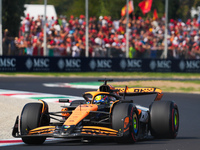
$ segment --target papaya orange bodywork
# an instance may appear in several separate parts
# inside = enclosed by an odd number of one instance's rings
[[[68,125],[68,126],[72,125],[76,125],[83,119],[87,116],[89,115],[90,111],[97,111],[98,107],[97,105],[93,104],[82,104],[84,105],[80,105],[77,107],[76,108],[66,121],[65,121],[63,125]]]
[[[160,93],[163,91],[161,89],[155,88],[127,88],[126,91],[126,93],[146,93],[153,92]],[[120,93],[124,93],[125,89],[126,88],[117,88],[115,89],[119,90]]]
[[[28,135],[38,134],[38,133],[42,134],[53,133],[54,130],[55,132],[55,126],[44,126],[40,127],[33,129],[29,131]]]
[[[87,129],[87,128],[91,129],[104,130],[112,132],[116,132],[117,133],[119,131],[109,128],[105,127],[93,126],[83,126],[83,129]]]
[[[42,108],[42,112],[43,114],[46,110],[47,108],[48,110],[48,106],[46,102],[42,100],[38,100],[43,103],[41,104],[43,105]]]
[[[138,111],[138,115],[140,115],[142,111],[143,110],[137,109]]]
[[[163,95],[163,93],[158,93],[155,99],[155,101],[157,101],[161,100],[161,99]]]
[[[162,90],[158,88],[130,88],[126,87],[128,88],[117,88],[115,89],[119,90],[119,94],[121,94],[121,96],[124,92],[128,94],[157,94],[155,100],[153,101],[157,101],[161,99],[163,95]]]
[[[62,115],[62,116],[66,118],[70,116],[70,113],[63,113],[69,110],[67,109],[69,108],[63,108],[60,110],[64,112],[60,114]]]
[[[116,130],[104,127],[94,126],[83,126],[82,132],[80,133],[84,134],[99,135],[105,136],[106,135],[113,136],[117,136],[118,131]]]

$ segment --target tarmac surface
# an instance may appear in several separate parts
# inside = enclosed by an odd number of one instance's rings
[[[152,138],[143,141],[139,141],[134,144],[122,144],[124,145],[113,143],[115,142],[102,141],[94,143],[83,143],[79,140],[74,140],[58,139],[51,141],[46,141],[43,145],[39,146],[31,146],[24,144],[9,146],[0,147],[0,150],[35,150],[33,149],[42,150],[46,149],[51,150],[57,149],[62,150],[66,149],[75,150],[101,150],[119,150],[124,149],[131,150],[135,149],[140,150],[192,150],[190,149],[196,150],[200,149],[200,116],[199,118],[200,110],[200,103],[199,94],[191,94],[169,93],[164,93],[163,100],[172,100],[176,102],[179,108],[180,122],[179,131],[178,135],[176,139],[152,139]],[[81,96],[83,92],[90,90],[91,89],[77,89],[58,87],[44,87],[42,83],[63,83],[91,81],[97,81],[97,78],[73,78],[39,77],[0,77],[0,89],[15,90],[34,92],[38,92],[54,94],[63,94],[77,96]],[[140,105],[148,107],[152,101],[151,97],[136,97],[134,101]],[[127,80],[129,79],[115,79],[115,81]]]

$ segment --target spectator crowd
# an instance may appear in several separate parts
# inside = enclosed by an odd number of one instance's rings
[[[44,22],[43,16],[39,16],[35,19],[27,14],[21,25],[19,33],[19,37],[11,38],[8,30],[4,30],[3,41],[3,55],[17,55],[43,56],[44,38],[44,25],[46,26],[47,44],[47,56],[85,57],[85,31],[86,23],[84,14],[78,17],[74,17],[72,14],[68,19],[66,16],[60,16],[57,18],[52,17],[47,19],[46,25]],[[116,19],[112,19],[111,16],[101,16],[97,17],[89,17],[89,57],[125,57],[126,49],[126,18]],[[165,17],[154,20],[153,18],[131,17],[128,22],[129,42],[129,58],[163,58],[164,43]],[[180,19],[176,20],[170,19],[168,26],[168,34],[167,38],[168,50],[168,58],[179,59],[200,59],[200,23],[195,19],[189,19],[185,22]]]

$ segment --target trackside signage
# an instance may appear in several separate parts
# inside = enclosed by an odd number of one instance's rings
[[[59,71],[75,72],[79,72],[83,70],[81,70],[82,61],[81,59],[67,58],[60,58],[59,60],[58,58],[57,64],[56,62],[58,69],[59,67]]]
[[[0,71],[1,71],[5,72],[3,71],[7,72],[5,71],[11,72],[9,71],[13,72],[11,71],[16,71],[16,58],[12,57],[14,58],[10,57],[12,58],[0,58]]]
[[[123,71],[130,72],[193,72],[200,73],[200,60],[193,60],[185,59],[187,60],[171,59],[137,59],[115,58],[82,58],[76,57],[78,58],[66,57],[31,57],[21,56],[14,57],[6,56],[2,56],[0,59],[0,72],[108,72],[112,71],[119,72],[125,72]]]
[[[151,60],[149,64],[149,67],[152,72],[171,72],[172,70],[172,60]]]
[[[181,72],[200,72],[200,60],[181,60],[178,64],[180,65],[178,66]]]
[[[113,64],[113,60],[111,59],[106,59],[98,58],[96,59],[91,59],[89,62],[89,67],[90,71],[98,71],[103,72],[108,71],[112,71],[113,67],[112,69]]]
[[[119,62],[119,68],[120,66],[121,70],[126,71],[142,71],[142,67],[143,61],[140,59],[121,59]]]
[[[48,58],[27,58],[25,62],[25,65],[27,69],[31,71],[42,72],[50,71],[50,66],[49,62],[50,64],[50,59]]]

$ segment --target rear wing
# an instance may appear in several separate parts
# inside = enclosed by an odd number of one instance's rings
[[[127,88],[114,88],[117,89],[119,91],[119,95],[121,96],[125,95],[126,96],[133,96],[142,95],[157,94],[155,100],[153,101],[157,101],[161,99],[163,95],[162,90],[157,88],[131,88],[125,87]]]

